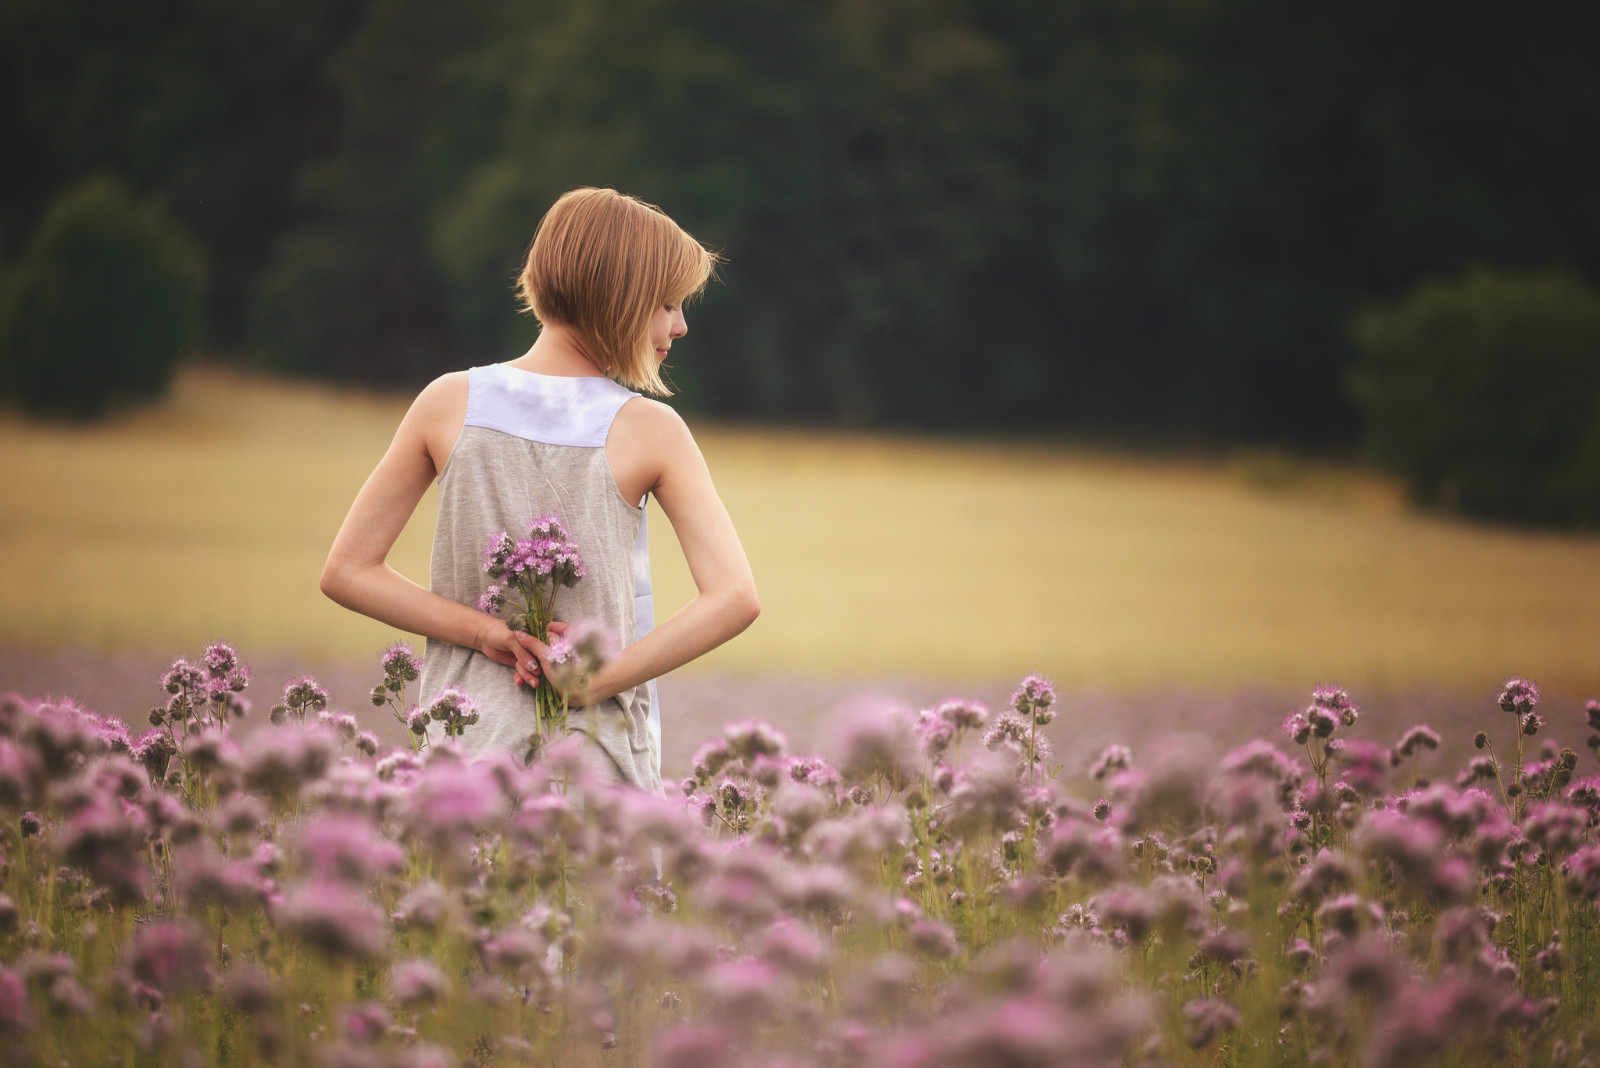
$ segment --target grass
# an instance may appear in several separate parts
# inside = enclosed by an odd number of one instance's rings
[[[725,672],[975,679],[1045,671],[1066,687],[1306,687],[1329,678],[1364,687],[1486,688],[1513,672],[1562,690],[1600,691],[1600,537],[1515,532],[1411,514],[1388,483],[1357,471],[1307,467],[1270,454],[1222,461],[1124,458],[1069,448],[700,426],[695,429],[754,565],[765,611],[751,631],[696,665]],[[14,647],[186,651],[223,636],[251,655],[287,652],[317,663],[369,656],[395,634],[325,601],[315,576],[349,501],[384,449],[406,401],[291,384],[199,367],[183,374],[166,404],[87,429],[0,418],[8,484],[0,502],[0,642]],[[670,610],[693,593],[667,523],[651,517],[659,607]],[[397,546],[391,562],[423,582],[434,514],[430,497]]]

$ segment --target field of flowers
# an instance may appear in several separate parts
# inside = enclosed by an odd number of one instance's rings
[[[249,669],[220,643],[195,663],[175,663],[144,733],[63,700],[6,699],[0,707],[0,1033],[7,1064],[652,1065],[675,1068],[757,1065],[1419,1064],[1590,1064],[1600,1039],[1600,784],[1553,735],[1578,735],[1600,748],[1600,704],[1550,710],[1532,683],[1515,678],[1482,717],[1467,765],[1429,783],[1417,765],[1442,739],[1424,724],[1395,739],[1372,739],[1345,691],[1320,688],[1274,739],[1256,739],[1204,764],[1188,751],[1109,747],[1089,770],[1093,796],[1068,793],[1042,729],[1058,712],[1050,683],[1030,675],[1003,709],[952,699],[915,716],[860,711],[831,761],[793,753],[770,726],[742,721],[696,754],[691,774],[664,798],[598,785],[571,742],[549,746],[535,762],[468,761],[445,735],[473,730],[474,710],[457,696],[414,710],[415,658],[403,647],[386,652],[372,703],[444,727],[389,752],[310,677],[294,680],[253,732],[237,734]]]

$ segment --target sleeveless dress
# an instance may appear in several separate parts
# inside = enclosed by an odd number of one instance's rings
[[[608,378],[546,376],[501,364],[469,369],[469,397],[464,425],[438,480],[438,516],[431,557],[431,590],[458,603],[474,605],[491,581],[483,569],[484,548],[501,529],[521,538],[534,518],[553,513],[564,522],[587,573],[574,587],[560,589],[554,606],[557,620],[592,619],[614,630],[624,647],[652,629],[653,617],[644,505],[623,499],[605,457],[604,444],[616,412],[636,394]],[[512,670],[471,649],[430,639],[420,685],[424,704],[445,688],[457,687],[476,701],[481,719],[462,736],[462,747],[473,756],[505,749],[520,757],[537,722],[533,691],[517,687]],[[659,717],[653,681],[604,700],[592,710],[571,709],[568,727],[587,736],[592,760],[614,779],[654,793],[661,793]]]

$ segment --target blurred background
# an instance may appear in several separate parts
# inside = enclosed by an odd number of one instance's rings
[[[1518,9],[1455,3],[1079,0],[271,0],[3,0],[0,20],[0,384],[6,489],[0,507],[0,687],[89,687],[83,664],[172,655],[227,636],[251,654],[340,671],[393,636],[320,600],[314,578],[340,517],[415,389],[438,372],[517,356],[533,339],[510,285],[540,214],[566,188],[609,184],[659,204],[729,262],[690,320],[670,374],[750,550],[767,610],[753,630],[700,666],[725,683],[718,709],[868,678],[909,688],[988,687],[1037,667],[1078,691],[1113,695],[1295,693],[1332,677],[1384,693],[1483,692],[1519,671],[1573,696],[1600,689],[1600,279],[1600,7],[1570,1]],[[659,515],[656,560],[668,609],[692,591]],[[403,571],[426,578],[427,506],[396,553]]]

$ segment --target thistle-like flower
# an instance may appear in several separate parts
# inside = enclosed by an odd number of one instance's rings
[[[1056,693],[1053,684],[1043,676],[1032,674],[1022,679],[1010,699],[1011,708],[1020,716],[1042,726],[1048,724],[1055,716]]]
[[[1500,707],[1506,712],[1515,714],[1520,718],[1531,712],[1540,699],[1539,689],[1533,682],[1517,677],[1508,679],[1498,700]]]

